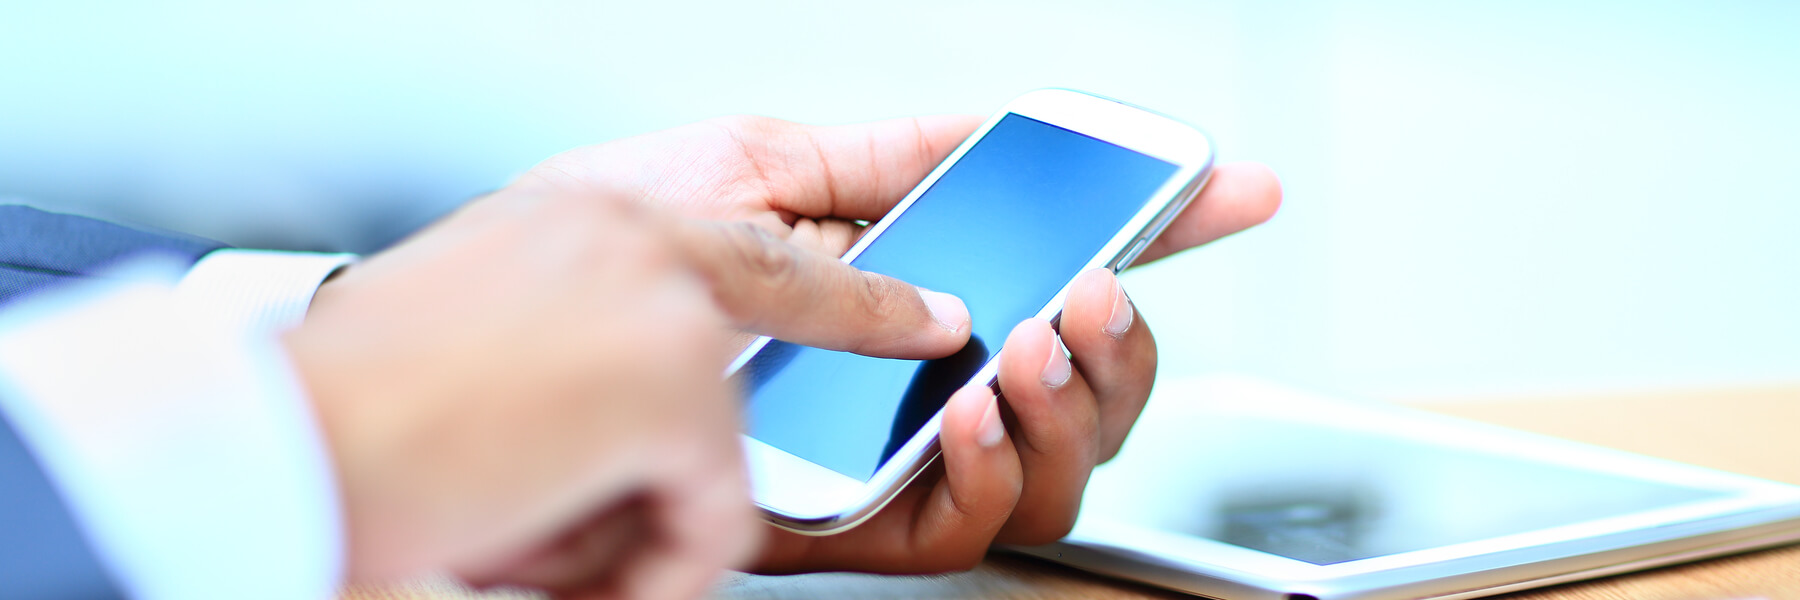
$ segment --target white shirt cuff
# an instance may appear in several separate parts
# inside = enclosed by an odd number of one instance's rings
[[[354,254],[327,254],[262,250],[222,249],[208,253],[190,269],[177,286],[177,293],[183,302],[214,314],[231,326],[253,331],[281,331],[297,325],[303,318],[319,286],[331,273],[355,261]]]
[[[64,499],[95,552],[128,597],[142,599],[275,597],[312,600],[329,597],[341,576],[342,525],[333,472],[311,408],[273,333],[244,331],[242,323],[184,303],[171,286],[183,265],[164,263],[151,267],[139,262],[101,279],[35,296],[0,312],[0,406]]]

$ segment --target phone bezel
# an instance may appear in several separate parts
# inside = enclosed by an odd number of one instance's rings
[[[853,260],[929,189],[1006,115],[1017,114],[1176,164],[1177,170],[1136,215],[1077,272],[1098,268],[1123,269],[1180,211],[1210,176],[1214,153],[1210,139],[1203,132],[1178,120],[1114,100],[1061,88],[1032,91],[1013,100],[989,118],[841,257],[846,262]],[[835,533],[858,525],[890,501],[936,457],[942,414],[941,409],[866,482],[851,478],[774,447],[745,434],[742,438],[755,500],[771,523],[794,532],[815,535]],[[771,340],[762,336],[748,346],[726,370],[731,377]],[[1070,287],[1067,282],[1035,316],[1054,320],[1059,314]],[[998,362],[992,359],[970,379],[995,385]]]

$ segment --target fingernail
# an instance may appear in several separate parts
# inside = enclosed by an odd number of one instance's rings
[[[936,322],[945,329],[954,332],[960,329],[969,319],[968,311],[964,303],[955,296],[920,288],[919,292],[922,299]]]
[[[1072,366],[1060,337],[1053,333],[1052,338],[1053,346],[1041,375],[1042,382],[1048,387],[1053,389],[1061,386],[1068,381],[1072,373]]]
[[[1104,332],[1111,337],[1120,338],[1127,332],[1134,320],[1134,310],[1128,297],[1120,284],[1115,280],[1115,296],[1110,316],[1104,327]]]
[[[989,393],[987,403],[987,407],[978,426],[977,439],[978,444],[984,448],[993,448],[999,445],[1004,435],[1004,424],[999,414],[997,404],[997,398]]]

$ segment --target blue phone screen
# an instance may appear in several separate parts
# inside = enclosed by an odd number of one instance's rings
[[[925,361],[875,358],[772,341],[741,370],[745,390],[748,434],[764,443],[853,478],[866,481],[944,405],[951,394],[966,383],[998,349],[1014,326],[1035,314],[1092,259],[1177,171],[1177,165],[1017,114],[1008,114],[850,264],[962,298],[971,313],[973,337],[967,346],[950,357]]]

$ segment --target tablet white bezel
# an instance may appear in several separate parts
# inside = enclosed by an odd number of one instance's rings
[[[841,259],[851,262],[1003,118],[1014,113],[1173,163],[1178,168],[1131,220],[1077,272],[1103,267],[1122,268],[1182,209],[1209,177],[1213,154],[1211,142],[1201,131],[1168,117],[1108,99],[1067,90],[1051,89],[1030,92],[1012,101],[980,127],[881,220],[875,223]],[[843,531],[872,515],[935,458],[942,414],[940,410],[865,483],[835,472],[746,435],[742,436],[755,500],[776,525],[802,533],[820,535]],[[728,368],[727,375],[734,374],[770,341],[766,336],[753,342]],[[1048,319],[1058,315],[1069,290],[1066,284],[1035,316]],[[997,369],[997,361],[990,361],[970,381],[993,383]]]
[[[1510,551],[1538,548],[1670,526],[1800,503],[1800,488],[1668,461],[1409,410],[1322,398],[1246,379],[1220,378],[1195,381],[1186,386],[1159,390],[1159,397],[1251,398],[1255,400],[1184,407],[1195,417],[1237,414],[1307,421],[1453,448],[1492,453],[1682,487],[1719,491],[1727,495],[1650,510],[1433,548],[1324,565],[1320,565],[1206,539],[1165,531],[1085,513],[1065,543],[1084,547],[1117,549],[1175,568],[1240,581],[1325,582],[1444,563]],[[1183,409],[1164,409],[1157,418],[1180,419]]]

